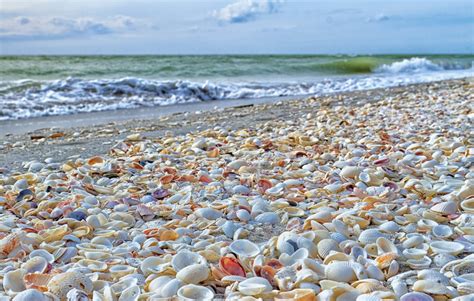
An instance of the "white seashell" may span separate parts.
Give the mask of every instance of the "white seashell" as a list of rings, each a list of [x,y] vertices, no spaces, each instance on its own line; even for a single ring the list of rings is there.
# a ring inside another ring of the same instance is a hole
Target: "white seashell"
[[[184,249],[185,250],[181,250],[175,255],[174,255],[171,261],[171,264],[174,270],[177,272],[190,265],[195,264],[205,264],[207,263],[206,259],[202,256],[198,254]]]
[[[244,166],[248,166],[249,165],[248,162],[247,162],[243,160],[235,160],[231,162],[227,165],[230,169],[235,170],[237,170]]]
[[[209,277],[210,273],[210,271],[207,265],[203,264],[192,264],[182,269],[176,274],[176,278],[182,281],[187,284],[197,284],[205,280]]]
[[[419,235],[415,235],[410,237],[402,243],[402,245],[405,249],[412,248],[416,247],[424,242],[424,240],[423,236]]]
[[[325,271],[325,277],[329,280],[331,280],[339,282],[347,282],[345,283],[351,282],[357,280],[357,277],[352,266],[352,263],[348,262],[344,262],[340,261],[342,262],[333,262],[326,266]]]
[[[376,240],[376,244],[378,248],[378,254],[380,255],[388,253],[394,253],[398,254],[399,253],[397,247],[389,240],[383,237],[381,237]]]
[[[264,212],[255,217],[255,221],[261,223],[266,224],[270,224],[274,225],[279,223],[280,221],[279,215],[273,212]]]
[[[407,284],[405,280],[398,279],[394,279],[396,280],[392,281],[391,286],[396,296],[399,297],[399,298],[407,293],[408,293],[408,289]]]
[[[7,292],[11,291],[12,292],[20,292],[26,289],[25,286],[23,279],[24,276],[26,271],[22,269],[16,269],[18,270],[13,270],[8,272],[4,275],[3,282],[3,289]]]
[[[420,259],[424,257],[427,253],[427,251],[422,249],[410,248],[411,249],[407,249],[403,250],[402,254],[408,259]]]
[[[55,261],[55,257],[50,253],[47,251],[43,249],[36,249],[38,250],[33,250],[29,255],[29,257],[30,259],[34,257],[39,256],[45,258],[47,262],[52,263]]]
[[[335,251],[337,252],[341,251],[341,250],[338,243],[335,240],[331,239],[322,239],[317,245],[318,254],[323,258],[323,259],[327,257],[331,251]]]
[[[271,291],[272,287],[270,283],[269,283],[267,279],[260,277],[253,277],[239,283],[238,286],[238,290],[243,294],[248,296],[252,296]]]
[[[140,295],[141,291],[139,286],[138,285],[134,285],[130,287],[129,287],[123,291],[118,299],[118,301],[137,301]]]
[[[36,256],[31,258],[22,265],[22,268],[26,270],[26,273],[33,273],[37,272],[39,273],[43,273],[48,266],[48,262],[44,257],[38,256]]]
[[[240,226],[236,224],[231,221],[227,221],[222,225],[222,229],[224,233],[227,237],[232,239],[234,235],[234,234],[239,227],[240,229]]]
[[[393,221],[388,221],[378,226],[378,229],[381,231],[389,233],[394,233],[399,231],[400,230],[400,226],[396,223]]]
[[[190,284],[183,286],[177,291],[177,294],[179,298],[179,300],[188,301],[210,301],[214,299],[214,293],[208,288],[207,287]]]
[[[437,204],[432,207],[431,208],[432,211],[445,215],[449,215],[454,214],[457,212],[457,204],[451,201],[447,201],[449,202],[445,202],[439,203]]]
[[[233,187],[232,190],[234,194],[240,194],[245,195],[250,194],[251,190],[246,186],[242,185],[237,185]]]
[[[437,254],[433,259],[434,264],[438,267],[442,267],[446,265],[449,262],[451,262],[455,260],[457,258],[454,256],[449,254],[443,253],[441,254]]]
[[[359,236],[358,239],[363,245],[371,244],[376,242],[378,238],[382,237],[388,239],[389,237],[388,235],[383,233],[376,229],[367,229],[363,231],[362,231]]]
[[[200,208],[195,211],[195,214],[199,217],[206,218],[204,219],[214,220],[218,218],[222,217],[222,212],[212,208]]]
[[[148,290],[152,292],[156,292],[157,294],[161,296],[161,290],[166,284],[172,280],[174,279],[168,276],[161,276],[152,280],[148,285]]]
[[[432,262],[432,261],[429,257],[425,256],[423,258],[419,259],[409,259],[408,258],[407,263],[412,269],[417,270],[428,268]]]
[[[294,252],[293,254],[289,255],[285,253],[281,254],[278,260],[286,266],[289,266],[301,261],[304,259],[308,258],[309,254],[308,250],[304,248],[301,248]]]
[[[430,242],[430,247],[433,252],[439,254],[443,254],[441,253],[447,254],[456,255],[462,252],[465,248],[463,244],[457,242],[445,241],[435,241],[431,243]]]
[[[417,280],[413,285],[412,289],[415,291],[422,292],[430,294],[443,294],[450,295],[451,293],[447,286],[441,283],[439,283],[435,280],[427,279],[429,280]]]
[[[240,239],[235,241],[230,244],[229,249],[232,252],[236,254],[240,257],[253,257],[257,256],[260,252],[260,250],[258,246],[252,242],[246,239]]]
[[[434,236],[438,238],[444,238],[442,239],[448,238],[453,234],[453,230],[449,226],[445,225],[435,225],[431,230]]]
[[[467,199],[463,201],[460,203],[460,208],[461,206],[462,210],[468,213],[474,213],[474,198],[471,197],[470,199]]]
[[[48,301],[49,299],[44,294],[39,291],[35,289],[27,289],[17,294],[12,300],[13,301],[32,301],[30,300],[39,301]]]
[[[369,278],[374,279],[381,281],[385,280],[385,277],[382,270],[376,266],[372,264],[368,264],[366,268],[366,271]]]
[[[449,278],[445,276],[445,275],[435,270],[429,269],[428,270],[424,270],[418,271],[417,277],[421,280],[433,280],[439,283],[441,283],[445,285],[449,285]]]
[[[183,282],[182,282],[178,279],[172,279],[163,286],[160,290],[160,295],[164,298],[170,298],[176,295],[179,289],[183,286]]]
[[[238,217],[240,221],[245,222],[249,221],[251,219],[251,215],[250,214],[247,210],[241,209],[236,212],[236,216]]]
[[[340,170],[342,171],[338,174],[342,177],[350,179],[353,179],[359,176],[359,173],[362,171],[356,166],[346,166]]]
[[[407,293],[402,296],[401,295],[400,301],[434,301],[434,299],[430,296],[424,293],[418,292],[411,292]]]

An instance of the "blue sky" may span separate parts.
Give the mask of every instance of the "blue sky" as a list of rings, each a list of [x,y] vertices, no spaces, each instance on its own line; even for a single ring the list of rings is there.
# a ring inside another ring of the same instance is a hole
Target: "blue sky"
[[[474,0],[393,0],[330,0],[326,1],[270,0],[161,1],[145,0],[0,0],[0,54],[204,54],[221,53],[225,54],[268,53],[335,53],[358,54],[389,53],[472,53],[474,49]]]

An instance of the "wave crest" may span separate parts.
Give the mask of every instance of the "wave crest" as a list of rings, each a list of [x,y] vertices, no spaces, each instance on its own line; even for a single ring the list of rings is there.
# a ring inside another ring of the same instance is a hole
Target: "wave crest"
[[[446,70],[443,66],[436,64],[429,60],[425,58],[419,58],[415,57],[413,58],[407,59],[389,64],[385,64],[379,67],[375,70],[376,72],[387,73],[415,73],[436,71]]]

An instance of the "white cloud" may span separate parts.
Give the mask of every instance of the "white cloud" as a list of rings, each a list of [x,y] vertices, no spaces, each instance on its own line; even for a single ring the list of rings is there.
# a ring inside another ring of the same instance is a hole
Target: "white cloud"
[[[145,23],[130,17],[121,15],[118,15],[113,17],[101,20],[86,17],[76,18],[52,17],[48,18],[20,16],[13,18],[0,21],[0,39],[51,39],[72,37],[90,35],[99,35],[128,32],[148,25]]]
[[[247,22],[254,19],[259,15],[272,13],[276,12],[283,1],[279,0],[240,0],[236,2],[228,5],[222,9],[213,11],[212,15],[218,20],[223,22],[236,23],[240,23]]]
[[[391,18],[390,17],[382,13],[380,13],[372,17],[368,17],[366,21],[369,22],[382,22],[387,21]]]

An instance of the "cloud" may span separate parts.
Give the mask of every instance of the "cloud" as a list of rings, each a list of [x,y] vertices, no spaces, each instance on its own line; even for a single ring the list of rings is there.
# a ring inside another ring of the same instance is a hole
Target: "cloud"
[[[368,22],[374,23],[387,21],[391,18],[390,17],[382,13],[378,14],[373,17],[370,17],[365,20]]]
[[[48,18],[20,16],[13,18],[0,21],[0,39],[6,40],[10,39],[17,40],[52,39],[85,36],[101,35],[130,32],[148,25],[145,23],[130,17],[121,15],[118,15],[107,19],[99,20],[92,18],[74,18],[54,17]]]
[[[222,9],[213,11],[212,15],[219,21],[223,22],[232,23],[242,23],[254,20],[258,16],[264,14],[268,14],[273,13],[278,11],[279,7],[284,1],[278,0],[240,0],[236,2],[228,5]]]

